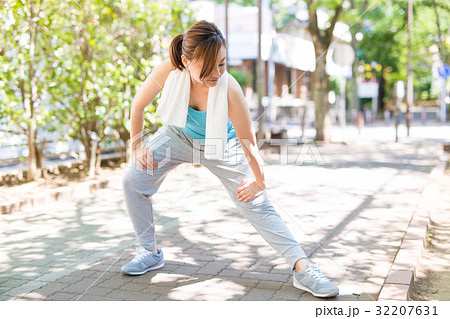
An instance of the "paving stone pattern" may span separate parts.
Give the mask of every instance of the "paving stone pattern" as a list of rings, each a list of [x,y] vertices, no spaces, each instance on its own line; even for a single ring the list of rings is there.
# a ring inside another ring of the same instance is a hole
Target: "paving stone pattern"
[[[165,255],[166,267],[140,276],[128,276],[120,274],[120,268],[136,254],[134,233],[125,208],[120,175],[107,189],[100,190],[94,194],[23,210],[14,214],[0,216],[0,300],[320,300],[292,287],[292,275],[286,261],[264,241],[254,229],[238,212],[221,184],[206,168],[183,165],[170,173],[153,199],[154,208],[159,218],[157,225],[157,240]],[[311,161],[304,161],[302,165],[294,165],[302,151],[300,147],[288,147],[287,165],[280,165],[280,155],[268,153],[264,155],[266,161],[265,170],[269,197],[278,212],[311,258],[331,280],[339,286],[341,294],[332,300],[371,300],[376,298],[391,266],[429,173],[435,164],[441,144],[436,140],[415,138],[395,144],[384,139],[361,138],[345,145],[339,143],[317,146],[326,165],[318,165]],[[184,196],[179,197],[186,189],[190,189]]]

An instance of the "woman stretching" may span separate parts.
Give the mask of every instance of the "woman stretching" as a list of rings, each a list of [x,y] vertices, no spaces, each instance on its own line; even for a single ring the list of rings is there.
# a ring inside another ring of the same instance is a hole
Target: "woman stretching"
[[[339,294],[339,289],[322,274],[316,265],[310,263],[302,248],[292,235],[270,202],[265,189],[265,181],[252,124],[251,116],[240,85],[226,70],[226,41],[215,24],[203,20],[195,23],[184,34],[180,34],[171,41],[170,58],[155,68],[136,94],[131,107],[131,129],[133,160],[124,177],[123,182],[126,206],[140,246],[137,255],[127,264],[122,267],[122,273],[129,275],[140,275],[164,266],[163,252],[156,243],[151,195],[155,194],[169,171],[181,163],[200,163],[218,177],[243,217],[247,219],[269,244],[287,260],[294,275],[293,283],[295,287],[309,292],[318,297],[331,297]],[[157,113],[162,117],[164,124],[151,139],[142,138],[144,109],[157,95],[163,89]]]

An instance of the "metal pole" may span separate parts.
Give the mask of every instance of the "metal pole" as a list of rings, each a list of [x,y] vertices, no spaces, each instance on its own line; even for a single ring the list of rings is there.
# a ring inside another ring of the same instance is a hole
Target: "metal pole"
[[[407,135],[409,138],[410,122],[410,108],[412,104],[413,100],[413,88],[412,69],[411,62],[412,58],[411,41],[411,37],[413,18],[413,0],[408,0],[408,9],[407,32],[407,45],[408,49],[407,70],[407,87],[406,102],[407,106],[406,115],[406,119]]]
[[[372,100],[372,110],[371,121],[375,122],[378,110],[378,97],[373,97]]]
[[[399,122],[400,104],[400,99],[397,98],[396,106],[395,109],[394,113],[395,123],[395,141],[397,144],[398,140],[398,130]]]
[[[345,77],[342,76],[340,80],[340,99],[339,103],[340,109],[339,120],[340,118],[340,125],[342,129],[344,129],[346,125],[345,117],[346,115],[346,88],[345,90],[346,81]]]
[[[257,140],[265,137],[264,129],[263,124],[264,126],[264,118],[263,114],[264,112],[264,108],[262,104],[262,100],[263,80],[264,77],[262,65],[261,53],[262,43],[261,45],[262,35],[262,0],[258,0],[258,52],[256,66],[256,75],[257,77],[256,82],[256,86],[258,102],[258,125]]]
[[[340,126],[341,130],[342,142],[346,141],[345,135],[346,119],[346,91],[345,87],[346,83],[346,80],[344,76],[341,76],[340,83],[340,90],[339,111],[339,118]]]
[[[226,48],[226,63],[227,69],[229,64],[228,65],[229,56],[228,58],[229,52],[229,35],[228,16],[228,0],[225,0],[224,4],[225,6],[225,37],[227,45]]]
[[[446,96],[446,84],[447,80],[446,78],[442,78],[442,83],[441,102],[441,123],[446,123],[446,100],[445,102]]]

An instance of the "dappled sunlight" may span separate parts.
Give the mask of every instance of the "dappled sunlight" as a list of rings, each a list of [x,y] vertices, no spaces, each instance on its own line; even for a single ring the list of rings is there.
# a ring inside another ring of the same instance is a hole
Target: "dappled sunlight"
[[[119,242],[132,239],[132,229],[127,222],[128,217],[123,208],[123,202],[120,189],[105,189],[97,192],[95,196],[71,201],[59,201],[34,208],[30,208],[20,213],[0,216],[2,220],[2,231],[5,235],[0,240],[1,246],[8,248],[2,257],[6,262],[1,262],[2,273],[0,277],[33,280],[43,275],[73,267],[78,262],[89,256],[116,246]]]
[[[236,298],[240,298],[245,292],[246,288],[231,281],[219,278],[213,278],[208,280],[191,283],[192,284],[181,285],[181,287],[174,288],[168,295],[168,299],[179,300],[202,300],[206,301],[217,300],[232,300]]]
[[[222,185],[205,167],[171,172],[153,198],[158,244],[164,251],[166,266],[157,271],[134,277],[122,275],[119,269],[135,255],[135,236],[124,205],[121,187],[98,191],[95,196],[57,203],[22,212],[21,221],[11,216],[1,216],[8,226],[2,231],[9,236],[0,238],[3,247],[8,247],[1,263],[2,275],[17,281],[13,283],[19,287],[45,274],[72,269],[69,277],[76,281],[84,272],[91,276],[75,284],[64,284],[63,279],[53,278],[55,287],[64,287],[59,298],[68,298],[69,293],[80,295],[93,284],[81,300],[95,299],[95,294],[102,294],[102,298],[121,299],[127,296],[136,300],[217,300],[266,299],[285,300],[321,300],[292,287],[292,275],[287,261],[268,245],[247,220],[241,215]],[[373,158],[363,149],[350,160],[344,146],[321,147],[323,153],[333,160],[325,166],[286,167],[275,165],[265,167],[269,199],[307,254],[340,289],[340,296],[329,300],[371,300],[376,298],[394,259],[422,189],[427,180],[428,166],[414,162],[414,148],[408,152],[412,156],[405,165],[397,149],[388,150],[388,146],[380,143],[379,148],[395,158],[388,164],[389,155],[379,155]],[[32,295],[37,300],[45,296],[46,287]],[[189,190],[181,199],[175,196],[191,186]]]
[[[159,273],[157,273],[152,277],[150,282],[154,284],[162,284],[172,282],[182,283],[189,280],[191,277],[189,276],[177,274]]]

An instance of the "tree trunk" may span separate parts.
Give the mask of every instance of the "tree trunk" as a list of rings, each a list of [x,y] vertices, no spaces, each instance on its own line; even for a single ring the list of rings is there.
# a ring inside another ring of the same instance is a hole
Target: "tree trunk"
[[[37,170],[36,161],[36,147],[35,143],[36,129],[36,123],[35,119],[30,119],[30,125],[28,133],[28,147],[29,151],[28,160],[28,164],[27,181],[32,181],[35,179]]]
[[[359,60],[357,56],[356,55],[352,65],[351,92],[352,90],[351,98],[352,96],[351,110],[354,110],[359,111],[360,109],[360,102],[357,91],[357,85],[358,87],[357,79]],[[355,53],[357,50],[357,45],[356,41],[355,36],[356,35],[352,34],[352,38],[351,45]]]
[[[385,80],[383,76],[383,74],[381,74],[380,78],[378,81],[379,85],[378,98],[377,104],[378,102],[378,106],[377,108],[379,112],[384,111],[385,107],[384,106],[385,88]],[[375,115],[376,117],[376,114]]]
[[[334,28],[343,9],[342,5],[337,5],[334,9],[334,16],[331,17],[329,26],[326,30],[322,30],[319,28],[316,3],[310,0],[306,0],[309,18],[308,29],[311,35],[312,41],[314,43],[316,59],[316,69],[313,75],[312,84],[313,82],[314,99],[316,103],[316,119],[315,123],[316,133],[316,141],[321,141],[328,142],[330,139],[330,127],[331,123],[329,119],[328,91],[329,87],[329,81],[328,76],[325,71],[326,61],[326,53],[330,46],[333,35]]]
[[[329,110],[328,99],[328,95],[329,83],[328,76],[325,71],[326,59],[323,57],[317,60],[316,69],[313,76],[313,84],[315,100],[316,118],[315,122],[316,136],[315,140],[328,142],[330,140],[329,131],[329,118],[328,114]],[[320,56],[324,52],[317,51],[316,56]]]
[[[37,126],[35,112],[35,104],[37,100],[37,90],[38,92],[34,67],[35,65],[35,54],[37,34],[37,23],[35,19],[34,3],[29,3],[30,16],[28,20],[29,26],[29,33],[30,37],[29,50],[28,72],[29,90],[27,93],[25,88],[22,93],[25,93],[25,106],[29,119],[28,141],[29,149],[28,171],[27,176],[27,181],[32,181],[35,179],[38,172],[37,166],[36,143],[36,138]]]
[[[127,149],[128,142],[130,139],[130,135],[128,131],[123,127],[119,130],[117,130],[121,141],[124,143],[123,146],[119,143],[120,147],[121,157],[121,162],[126,162],[127,158],[127,154],[128,148]],[[127,118],[129,117],[124,117]]]
[[[85,149],[86,155],[85,163],[83,163],[87,166],[85,167],[89,167],[89,165],[91,157],[91,139],[89,138],[82,140],[82,143]]]

